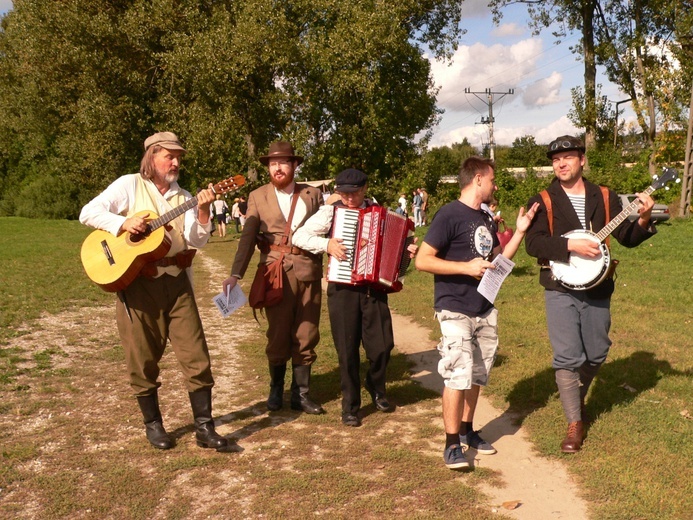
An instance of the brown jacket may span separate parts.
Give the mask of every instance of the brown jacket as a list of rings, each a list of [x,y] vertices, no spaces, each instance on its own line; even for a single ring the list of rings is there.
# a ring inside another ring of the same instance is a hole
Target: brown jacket
[[[281,211],[274,188],[272,184],[267,184],[250,193],[248,200],[248,209],[246,213],[246,220],[231,271],[232,275],[243,276],[254,253],[259,234],[268,240],[269,244],[280,244],[286,228],[286,220]],[[294,270],[297,279],[301,281],[312,281],[319,280],[322,276],[322,255],[286,254],[283,264],[285,271]],[[320,190],[305,184],[297,183],[299,190],[299,195],[306,205],[306,217],[300,222],[299,227],[317,211],[324,201]],[[279,257],[280,253],[275,250],[268,253],[261,253],[260,263],[268,263]],[[287,245],[292,246],[291,238],[292,232]]]

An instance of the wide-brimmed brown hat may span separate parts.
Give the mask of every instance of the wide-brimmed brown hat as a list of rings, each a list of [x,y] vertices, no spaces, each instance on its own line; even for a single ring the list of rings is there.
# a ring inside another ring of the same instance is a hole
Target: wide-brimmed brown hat
[[[299,165],[303,162],[303,157],[295,155],[293,147],[289,142],[283,141],[278,141],[270,144],[269,151],[266,156],[261,156],[259,159],[262,164],[266,166],[268,165],[271,159],[282,158],[286,158],[297,161]]]

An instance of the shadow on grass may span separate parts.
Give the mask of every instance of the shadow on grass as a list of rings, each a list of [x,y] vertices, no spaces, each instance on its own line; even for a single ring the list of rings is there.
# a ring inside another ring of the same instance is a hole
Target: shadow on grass
[[[400,406],[410,405],[439,395],[421,385],[419,381],[413,380],[410,375],[410,371],[412,364],[404,354],[394,352],[388,364],[386,385],[387,397],[395,407]],[[317,401],[323,403],[338,399],[341,410],[341,392],[339,366],[334,366],[330,371],[313,374],[311,380],[311,389],[310,393]],[[365,352],[361,348],[361,361],[360,365],[361,383],[361,395],[362,399],[360,413],[363,418],[376,412],[375,406],[372,402],[370,395],[365,391],[364,382],[369,367],[369,363],[365,356]]]
[[[635,400],[639,394],[655,387],[662,377],[680,375],[691,376],[690,372],[681,372],[672,368],[669,362],[657,358],[653,352],[638,351],[625,358],[605,363],[601,368],[591,387],[586,404],[587,414],[593,419],[612,410],[616,406],[627,404]],[[516,415],[520,424],[529,415],[535,411],[546,406],[550,398],[557,393],[554,368],[547,368],[517,383],[508,395],[509,410]]]

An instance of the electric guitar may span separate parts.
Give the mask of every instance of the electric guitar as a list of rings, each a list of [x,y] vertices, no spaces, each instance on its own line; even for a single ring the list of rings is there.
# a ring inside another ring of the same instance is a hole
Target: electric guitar
[[[116,292],[124,289],[136,278],[147,263],[162,259],[170,250],[171,240],[165,225],[199,203],[195,196],[160,217],[152,211],[146,210],[134,214],[147,219],[147,231],[141,235],[124,232],[116,236],[104,230],[95,230],[83,242],[81,250],[81,261],[88,277],[107,292]],[[238,175],[215,184],[212,189],[215,194],[222,194],[236,190],[245,184],[245,177]]]
[[[610,274],[611,259],[608,246],[603,242],[613,231],[619,225],[639,206],[639,201],[636,199],[627,206],[598,233],[581,229],[571,231],[561,236],[571,239],[589,239],[599,244],[600,250],[600,255],[593,258],[586,257],[575,253],[570,253],[569,262],[549,261],[550,267],[554,278],[567,288],[574,290],[588,290],[602,283]],[[680,182],[676,170],[666,167],[661,177],[654,177],[655,182],[644,191],[648,195],[672,181]]]

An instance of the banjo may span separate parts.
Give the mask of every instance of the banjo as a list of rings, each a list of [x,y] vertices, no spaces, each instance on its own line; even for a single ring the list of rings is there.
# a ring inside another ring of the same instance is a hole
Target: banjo
[[[600,253],[597,257],[591,258],[574,253],[570,253],[569,262],[550,261],[549,264],[554,278],[564,286],[573,290],[588,290],[602,283],[611,273],[611,258],[609,248],[603,241],[639,206],[639,201],[636,199],[627,206],[598,233],[581,229],[571,231],[561,236],[570,239],[586,239],[591,240],[599,244]],[[661,177],[654,176],[655,182],[643,192],[648,195],[672,181],[679,182],[676,170],[666,167]]]

